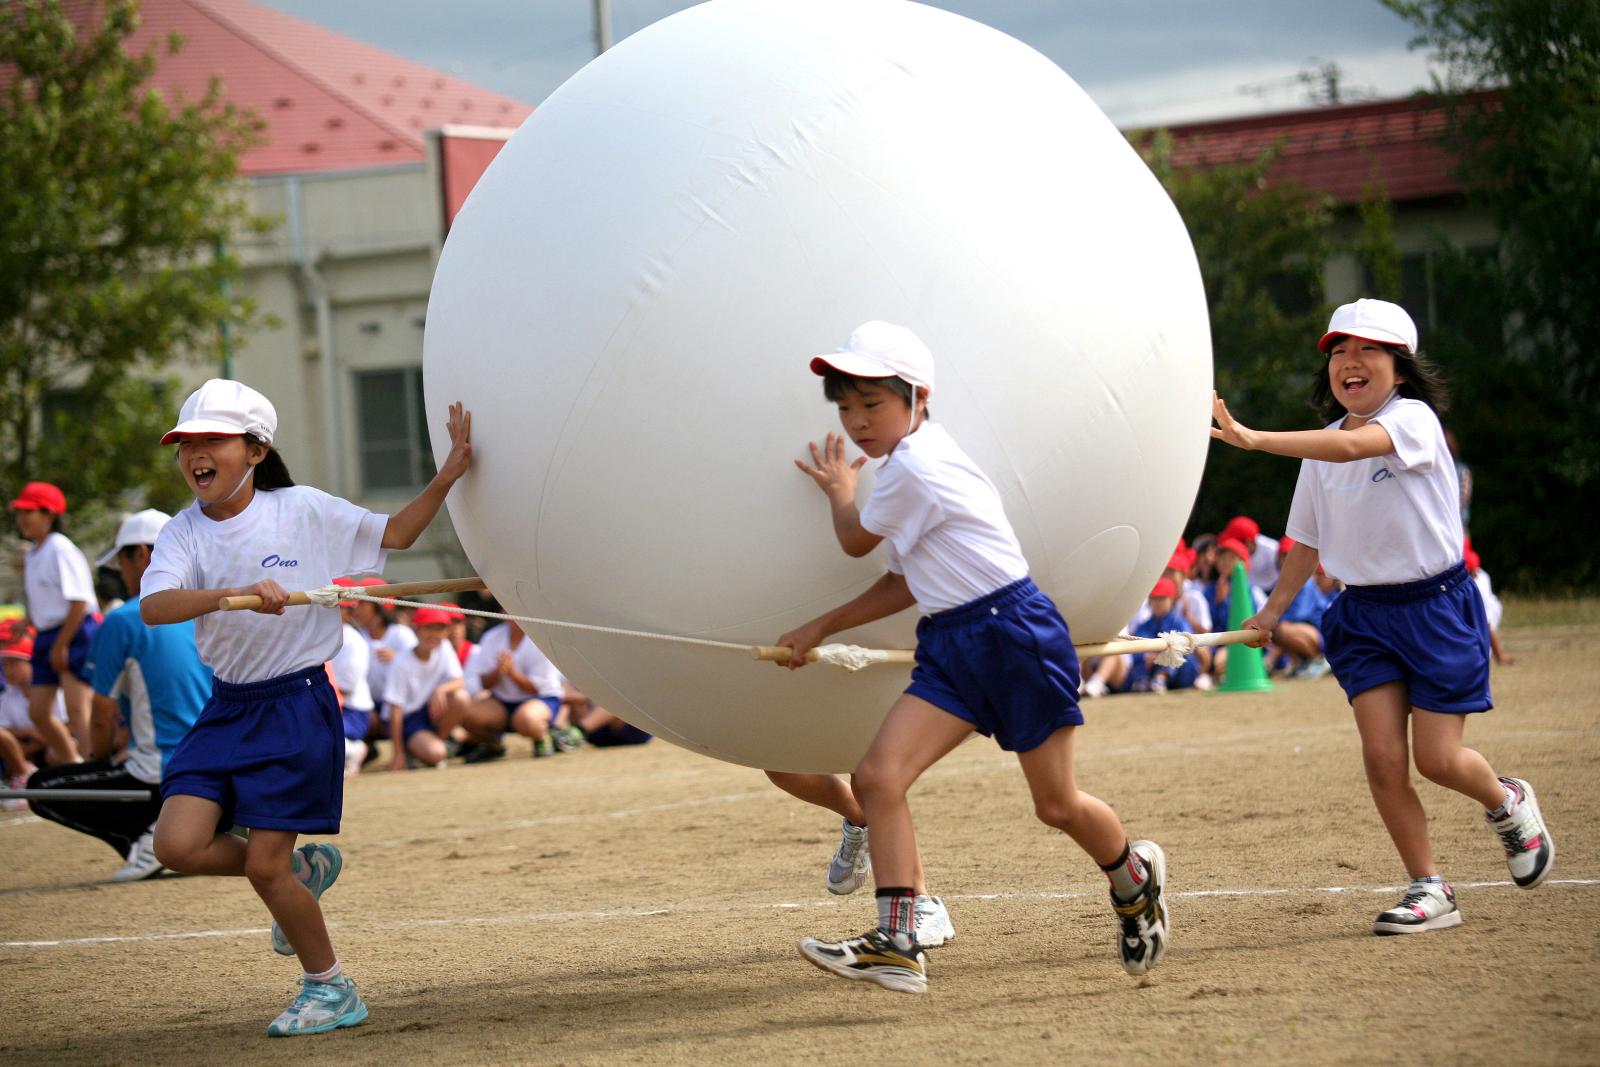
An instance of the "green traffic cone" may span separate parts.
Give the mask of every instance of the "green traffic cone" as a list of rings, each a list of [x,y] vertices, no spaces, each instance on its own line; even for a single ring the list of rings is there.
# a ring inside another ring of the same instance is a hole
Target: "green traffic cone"
[[[1240,644],[1231,646],[1228,651],[1223,680],[1217,691],[1225,692],[1247,692],[1272,690],[1273,686],[1266,674],[1263,650]],[[1230,585],[1228,630],[1242,630],[1244,621],[1254,614],[1254,605],[1244,562],[1236,562]]]

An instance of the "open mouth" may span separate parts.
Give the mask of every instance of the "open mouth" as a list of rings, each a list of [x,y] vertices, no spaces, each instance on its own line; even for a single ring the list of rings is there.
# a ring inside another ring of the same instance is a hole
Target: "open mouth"
[[[1360,376],[1349,376],[1344,379],[1341,384],[1342,388],[1346,394],[1354,394],[1360,392],[1368,383],[1368,379]]]
[[[192,470],[191,474],[197,487],[203,490],[211,485],[215,479],[216,473],[214,468],[206,467],[197,467]]]

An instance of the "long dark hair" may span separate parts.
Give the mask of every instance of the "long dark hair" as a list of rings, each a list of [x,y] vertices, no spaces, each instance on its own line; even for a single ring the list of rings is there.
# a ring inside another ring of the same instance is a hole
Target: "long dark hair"
[[[295,485],[284,460],[276,449],[253,434],[244,435],[246,443],[264,445],[267,449],[266,456],[255,466],[254,475],[255,489],[265,491],[269,491]]]
[[[1410,353],[1401,345],[1384,344],[1380,346],[1393,357],[1400,396],[1423,401],[1438,415],[1449,408],[1449,387],[1438,367],[1422,352]],[[1326,422],[1332,422],[1348,413],[1334,395],[1325,360],[1318,371],[1314,373],[1309,401],[1311,405]]]

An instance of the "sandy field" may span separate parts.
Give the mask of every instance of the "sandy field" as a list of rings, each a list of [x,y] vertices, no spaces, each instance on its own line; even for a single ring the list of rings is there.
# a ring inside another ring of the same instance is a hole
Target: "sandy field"
[[[1333,679],[1281,683],[1272,693],[1113,697],[1090,703],[1078,744],[1080,784],[1116,805],[1133,835],[1156,838],[1167,850],[1174,944],[1161,966],[1141,981],[1120,971],[1103,878],[1069,840],[1035,822],[1016,761],[979,738],[935,768],[912,795],[931,885],[949,903],[959,938],[930,954],[930,992],[918,998],[828,976],[799,958],[801,936],[857,934],[875,921],[870,892],[831,898],[823,886],[838,821],[774,790],[759,772],[706,760],[663,743],[532,760],[524,741],[494,765],[363,775],[346,791],[343,876],[322,902],[338,949],[372,1010],[365,1026],[286,1042],[265,1037],[265,1025],[294,995],[299,967],[269,950],[268,917],[243,880],[166,877],[122,887],[105,881],[120,862],[103,844],[24,814],[0,817],[0,1064],[257,1064],[308,1054],[349,1064],[985,1063],[1555,1064],[1600,1062],[1599,726],[1592,668],[1600,621],[1530,625],[1507,634],[1520,663],[1495,670],[1497,710],[1473,720],[1467,736],[1501,771],[1533,782],[1560,848],[1553,880],[1531,893],[1512,887],[1496,843],[1469,801],[1422,782],[1438,855],[1466,917],[1461,928],[1413,937],[1374,938],[1368,925],[1406,880],[1366,792],[1350,713]]]

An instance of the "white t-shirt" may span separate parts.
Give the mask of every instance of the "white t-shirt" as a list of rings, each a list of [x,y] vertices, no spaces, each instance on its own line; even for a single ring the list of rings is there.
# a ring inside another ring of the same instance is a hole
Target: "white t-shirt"
[[[1393,585],[1426,579],[1449,569],[1463,559],[1463,533],[1460,521],[1457,474],[1438,417],[1424,402],[1393,396],[1371,420],[1385,427],[1395,447],[1388,455],[1343,463],[1303,460],[1291,508],[1287,533],[1293,540],[1318,550],[1323,570],[1353,586]]]
[[[86,558],[74,543],[58,532],[52,532],[38,545],[27,551],[24,567],[24,584],[29,617],[36,628],[42,631],[59,627],[66,619],[72,602],[86,603],[86,614],[92,614],[99,610],[93,587],[93,577]]]
[[[1269,593],[1276,584],[1279,574],[1278,558],[1279,552],[1279,539],[1260,534],[1256,540],[1256,545],[1249,563],[1248,573],[1251,584],[1264,592]]]
[[[341,695],[344,708],[355,711],[370,711],[374,707],[371,689],[368,680],[368,668],[372,654],[365,637],[355,626],[345,623],[342,627],[342,646],[331,662],[334,682]]]
[[[971,602],[1028,575],[1028,566],[994,486],[940,425],[925,421],[916,431],[904,437],[878,469],[876,482],[859,518],[864,529],[885,539],[887,570],[904,575],[910,590],[923,612],[939,612]]]
[[[381,637],[374,638],[362,631],[370,651],[367,675],[370,694],[374,700],[380,699],[385,690],[391,665],[416,646],[418,640],[413,630],[402,624],[390,623]],[[380,649],[387,649],[393,653],[393,659],[387,664],[378,654]]]
[[[1490,577],[1486,571],[1480,568],[1472,577],[1479,590],[1485,605],[1487,619],[1489,627],[1493,632],[1498,630],[1503,617],[1503,604],[1493,591]]]
[[[390,668],[383,698],[385,713],[392,705],[399,705],[404,712],[410,712],[426,706],[435,689],[445,682],[463,677],[462,667],[456,654],[447,641],[442,641],[427,659],[419,659],[413,649],[397,655]]]
[[[0,690],[0,728],[34,730],[29,713],[29,697],[27,692],[20,687],[8,685],[4,690]],[[62,722],[67,722],[67,717],[63,692],[58,687],[52,709],[54,717]]]
[[[141,585],[144,598],[169,589],[218,589],[246,587],[271,578],[292,593],[328,586],[334,576],[382,570],[388,552],[380,546],[388,518],[306,485],[257,492],[243,512],[221,523],[204,516],[197,501],[163,526]],[[310,605],[288,607],[281,617],[246,611],[210,613],[196,619],[196,641],[202,659],[221,681],[238,684],[274,678],[331,661],[340,649],[342,624],[337,610]]]
[[[535,696],[561,697],[564,693],[563,675],[533,641],[524,635],[514,650],[509,648],[513,624],[501,623],[486,631],[469,656],[464,669],[468,691],[475,695],[483,691],[482,677],[496,670],[501,652],[511,651],[514,665],[518,671],[535,684],[535,692],[525,691],[508,676],[502,675],[490,691],[497,698],[507,701],[524,701]]]

